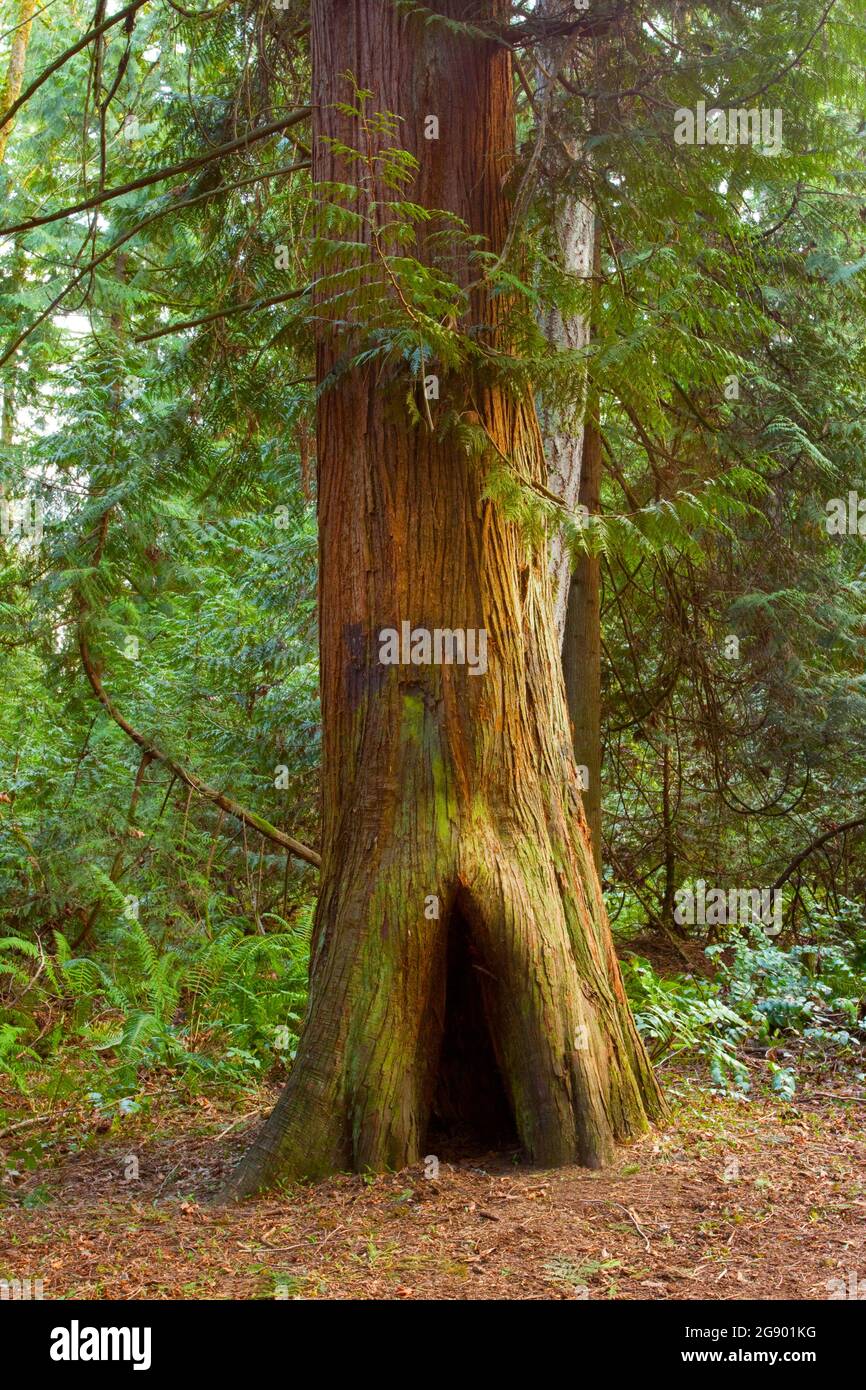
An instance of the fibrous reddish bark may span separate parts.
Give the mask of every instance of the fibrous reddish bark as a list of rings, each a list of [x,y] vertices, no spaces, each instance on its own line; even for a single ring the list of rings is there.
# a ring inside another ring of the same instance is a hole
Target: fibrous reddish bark
[[[489,468],[506,457],[526,482],[543,485],[546,465],[533,406],[484,373],[443,375],[439,410],[471,410],[492,441],[484,458],[466,454],[455,433],[410,427],[405,413],[406,377],[368,366],[345,371],[346,342],[333,326],[322,327],[317,378],[337,382],[320,395],[318,426],[321,672],[324,806],[321,892],[314,933],[309,1010],[294,1067],[281,1099],[232,1180],[236,1196],[285,1179],[406,1165],[424,1154],[430,1119],[498,1122],[504,1108],[529,1159],[542,1164],[606,1162],[614,1141],[639,1133],[664,1106],[627,1006],[588,841],[568,726],[546,555],[484,490]],[[511,63],[505,47],[404,12],[385,0],[313,0],[315,172],[319,181],[352,181],[336,141],[355,149],[362,143],[356,118],[334,105],[348,96],[344,73],[375,93],[374,106],[403,116],[400,140],[420,161],[413,201],[458,214],[495,252],[504,245],[508,222],[507,183],[514,155]],[[416,628],[485,630],[489,646],[486,674],[461,664],[382,665],[379,634],[406,621]],[[478,285],[469,315],[482,338],[501,341],[507,306]],[[448,17],[479,19],[479,6],[447,0]],[[424,121],[439,116],[439,140],[424,141]],[[466,284],[479,274],[467,263],[456,268]],[[494,20],[505,16],[498,0],[486,12]]]

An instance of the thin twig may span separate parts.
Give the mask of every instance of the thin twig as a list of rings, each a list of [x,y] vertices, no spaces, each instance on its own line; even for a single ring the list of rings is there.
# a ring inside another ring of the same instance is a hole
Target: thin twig
[[[621,1204],[611,1199],[592,1199],[584,1198],[582,1199],[586,1204],[601,1205],[607,1205],[614,1206],[625,1214],[633,1224],[637,1232],[645,1242],[647,1251],[651,1251],[651,1244],[650,1239],[640,1225],[634,1212]]]
[[[11,1134],[26,1128],[43,1122],[52,1124],[58,1119],[74,1110],[75,1106],[68,1106],[60,1110],[39,1115],[13,1124],[0,1132],[0,1141]]]

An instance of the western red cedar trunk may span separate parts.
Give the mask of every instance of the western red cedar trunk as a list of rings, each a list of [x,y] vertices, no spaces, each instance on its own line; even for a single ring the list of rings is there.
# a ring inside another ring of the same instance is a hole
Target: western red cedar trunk
[[[588,843],[567,719],[546,557],[484,492],[487,470],[505,455],[526,481],[543,482],[544,462],[534,409],[488,376],[444,375],[437,410],[471,408],[494,441],[486,457],[470,457],[454,435],[411,426],[406,415],[407,376],[371,367],[344,370],[346,343],[334,328],[322,327],[317,375],[337,382],[320,394],[318,425],[321,690],[324,749],[322,878],[313,943],[308,1014],[293,1069],[281,1099],[232,1181],[238,1195],[282,1179],[407,1165],[424,1154],[431,1117],[493,1132],[507,1119],[531,1161],[602,1165],[615,1141],[641,1132],[664,1106],[627,1005]],[[334,105],[351,97],[344,73],[375,94],[370,107],[402,115],[399,140],[420,162],[412,200],[458,214],[495,252],[505,241],[509,212],[505,189],[515,153],[511,58],[502,46],[401,11],[388,0],[314,0],[312,11],[316,178],[351,183],[353,175],[334,141],[356,149],[365,142],[356,118]],[[468,665],[382,665],[379,633],[407,621],[415,627],[487,631],[488,671],[474,675]],[[469,318],[486,342],[500,341],[506,305],[477,288]],[[447,0],[441,12],[479,22],[479,5]],[[439,140],[423,139],[427,115],[439,116]],[[480,272],[465,263],[457,269],[466,283]],[[504,19],[498,0],[485,13]]]

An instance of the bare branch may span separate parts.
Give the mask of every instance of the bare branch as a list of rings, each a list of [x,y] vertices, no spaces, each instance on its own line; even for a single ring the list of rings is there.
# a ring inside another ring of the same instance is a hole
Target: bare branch
[[[232,315],[248,313],[267,308],[302,297],[309,292],[309,286],[304,286],[273,297],[245,302],[214,311],[195,319],[182,322],[136,337],[134,341],[140,343],[151,341],[172,334],[198,327]]]
[[[288,116],[262,127],[255,128],[235,140],[201,155],[195,156],[179,164],[148,173],[126,184],[105,190],[80,203],[0,229],[0,236],[11,236],[91,209],[113,199],[183,173],[191,172],[212,162],[223,158],[307,118],[310,112],[310,107],[300,107]]]
[[[81,625],[79,629],[79,649],[84,670],[93,691],[111,718],[132,741],[152,758],[161,762],[181,781],[193,791],[276,844],[287,850],[296,857],[314,866],[321,866],[321,857],[317,852],[276,828],[262,817],[248,810],[226,795],[210,787],[164,752],[150,739],[131,725],[118,711],[105,691],[91,654]]]

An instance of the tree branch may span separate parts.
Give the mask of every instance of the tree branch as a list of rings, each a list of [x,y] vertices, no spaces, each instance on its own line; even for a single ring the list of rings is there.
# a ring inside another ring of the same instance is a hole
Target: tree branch
[[[0,229],[0,236],[9,236],[30,230],[94,208],[108,201],[180,174],[191,172],[215,160],[220,159],[306,119],[310,112],[310,107],[300,107],[289,116],[252,130],[231,142],[172,166],[143,175],[129,183],[101,191],[85,201],[59,209],[52,213],[37,217]]]
[[[190,789],[265,837],[287,850],[297,858],[315,866],[321,866],[321,857],[317,852],[276,828],[263,818],[245,808],[226,795],[210,787],[161,750],[152,740],[129,724],[114,706],[104,689],[87,644],[82,624],[78,633],[80,655],[85,673],[95,694],[111,718],[132,741],[152,758],[159,761]]]
[[[181,201],[165,204],[136,224],[80,269],[31,324],[22,330],[0,357],[0,368],[6,363],[23,343],[58,306],[69,293],[124,244],[169,212],[185,209],[252,183],[310,168],[310,161],[301,161],[295,164],[256,174],[229,184],[223,184]]]
[[[135,0],[130,4],[111,16],[89,31],[74,45],[66,50],[36,78],[24,92],[20,94],[8,109],[0,115],[0,127],[4,126],[43,84],[70,59],[111,27],[124,20],[141,8],[149,0]]]
[[[806,858],[832,838],[849,830],[857,828],[866,824],[866,814],[851,819],[823,833],[812,841],[795,857],[784,871],[776,880],[771,887],[771,891],[779,889]]]
[[[168,326],[137,337],[133,340],[137,343],[152,341],[167,335],[198,327],[232,315],[256,311],[298,298],[309,292],[309,287],[305,286],[273,297],[245,302],[214,311],[195,319]]]

